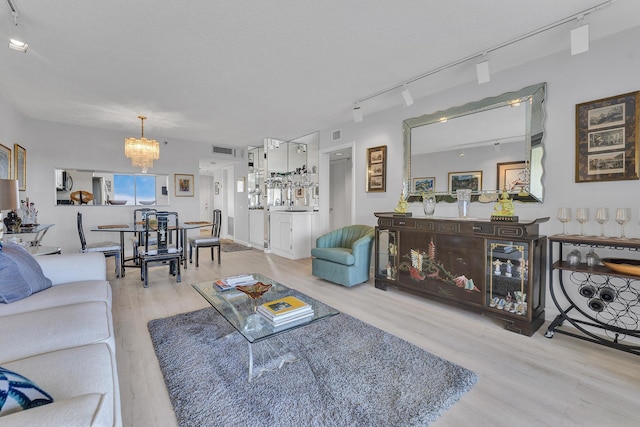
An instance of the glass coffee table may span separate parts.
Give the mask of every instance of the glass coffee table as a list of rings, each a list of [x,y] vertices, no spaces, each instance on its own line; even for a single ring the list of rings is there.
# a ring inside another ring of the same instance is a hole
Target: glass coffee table
[[[272,285],[270,289],[259,298],[254,300],[244,293],[236,289],[222,291],[215,285],[215,281],[209,281],[193,284],[192,287],[202,295],[248,342],[249,352],[249,382],[261,375],[263,371],[270,369],[264,368],[254,375],[254,354],[257,350],[260,354],[262,366],[271,366],[275,369],[282,367],[284,363],[298,360],[277,336],[297,328],[303,327],[312,323],[339,313],[337,310],[302,293],[287,287],[259,273],[251,273],[255,281]],[[313,310],[313,315],[303,323],[294,323],[290,326],[279,326],[275,328],[261,315],[256,312],[256,307],[267,302],[276,300],[289,296],[293,296],[310,305]]]

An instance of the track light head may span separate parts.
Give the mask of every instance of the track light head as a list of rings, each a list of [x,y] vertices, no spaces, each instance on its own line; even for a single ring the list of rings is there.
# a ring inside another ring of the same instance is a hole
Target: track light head
[[[476,64],[476,68],[478,84],[486,83],[490,81],[490,77],[489,62],[485,54],[482,62]]]
[[[409,90],[406,85],[403,85],[403,90],[401,93],[403,97],[404,101],[404,102],[407,107],[413,104],[414,102],[413,98]]]
[[[571,55],[575,55],[589,51],[589,24],[585,24],[577,27],[571,30]],[[580,17],[577,23],[581,24],[582,20]]]
[[[356,104],[353,109],[353,114],[354,122],[358,123],[363,121],[363,114],[361,108],[359,104]]]

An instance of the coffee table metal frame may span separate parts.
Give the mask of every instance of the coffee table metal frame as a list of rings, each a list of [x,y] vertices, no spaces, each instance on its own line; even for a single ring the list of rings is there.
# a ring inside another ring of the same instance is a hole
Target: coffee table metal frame
[[[257,300],[253,300],[243,293],[235,289],[224,291],[219,290],[214,284],[215,280],[192,284],[192,287],[202,295],[248,342],[249,357],[248,378],[249,382],[260,376],[261,372],[254,377],[254,345],[264,341],[268,353],[276,353],[273,343],[266,341],[281,334],[310,324],[339,313],[337,310],[300,292],[290,288],[259,273],[252,273],[254,280],[273,285],[264,295]],[[313,317],[302,323],[275,329],[267,320],[255,312],[257,306],[287,296],[293,296],[311,305],[314,312]],[[286,362],[294,361],[296,359],[291,357],[291,352],[287,352],[278,365],[278,369]],[[281,340],[280,344],[284,345]]]

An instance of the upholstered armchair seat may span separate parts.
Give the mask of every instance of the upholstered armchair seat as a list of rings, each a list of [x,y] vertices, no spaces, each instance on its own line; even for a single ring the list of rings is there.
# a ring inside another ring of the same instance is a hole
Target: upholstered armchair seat
[[[316,242],[316,248],[312,248],[312,275],[348,287],[367,281],[369,277],[371,255],[374,239],[374,228],[366,225],[352,225],[335,230],[319,237]]]

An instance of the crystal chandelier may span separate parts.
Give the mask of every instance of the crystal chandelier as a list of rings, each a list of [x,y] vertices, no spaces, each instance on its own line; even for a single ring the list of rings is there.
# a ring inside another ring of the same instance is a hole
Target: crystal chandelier
[[[125,155],[127,158],[131,158],[133,167],[141,167],[143,174],[147,172],[149,168],[153,167],[153,161],[159,159],[159,144],[156,140],[144,138],[144,124],[145,116],[137,116],[141,121],[141,125],[142,131],[141,138],[129,138],[125,139]]]

